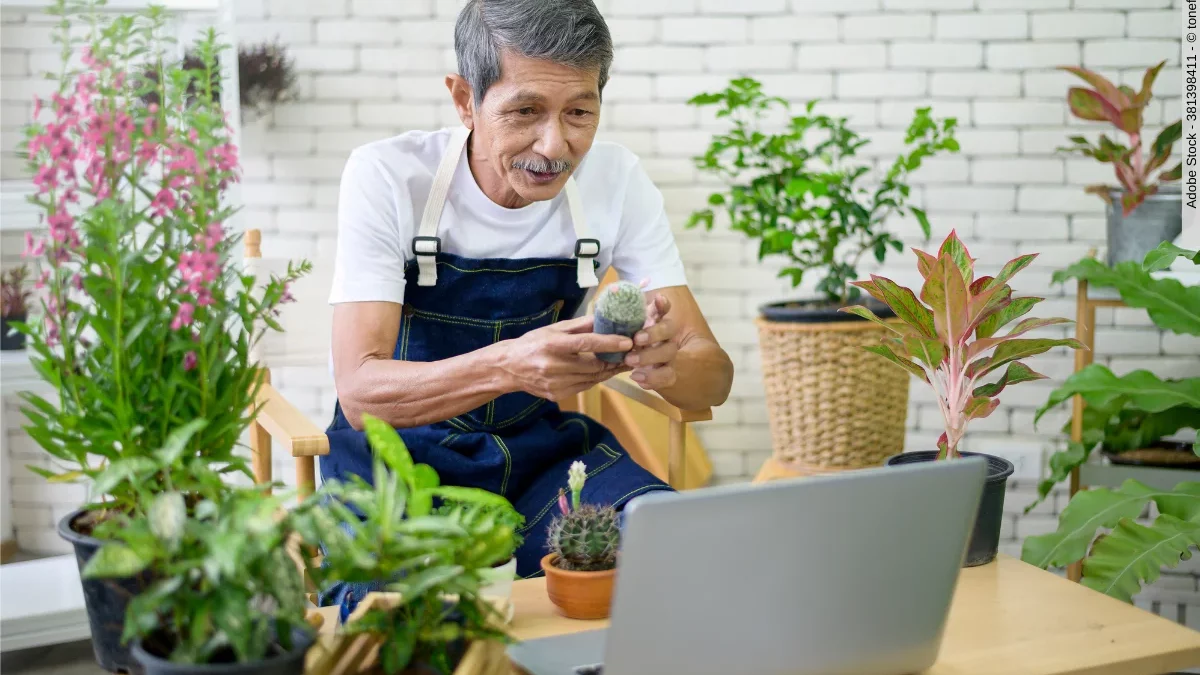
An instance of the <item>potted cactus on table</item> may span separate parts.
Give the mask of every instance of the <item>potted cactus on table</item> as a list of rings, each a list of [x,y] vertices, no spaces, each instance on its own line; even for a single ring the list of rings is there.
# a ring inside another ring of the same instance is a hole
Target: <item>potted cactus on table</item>
[[[1007,478],[1015,471],[1012,463],[1001,457],[960,451],[959,446],[971,420],[988,417],[999,405],[998,395],[1009,385],[1046,378],[1020,361],[1058,347],[1082,348],[1076,339],[1025,337],[1032,330],[1070,322],[1061,318],[1024,318],[1002,336],[999,330],[1030,311],[1043,297],[1014,297],[1008,280],[1031,263],[1037,254],[1023,255],[1006,263],[996,276],[976,276],[973,257],[952,230],[935,256],[916,249],[918,270],[925,281],[918,295],[888,279],[873,274],[870,281],[854,283],[890,308],[901,322],[884,322],[863,305],[843,309],[887,327],[890,334],[866,349],[889,360],[932,387],[944,417],[945,429],[937,441],[937,449],[903,453],[887,459],[887,465],[954,459],[964,455],[982,455],[988,462],[988,475],[965,561],[967,567],[990,563],[997,553]],[[986,376],[1000,371],[995,382],[983,383]]]
[[[640,286],[628,281],[620,280],[606,287],[597,297],[594,320],[594,332],[601,334],[616,334],[631,338],[645,326],[646,318],[645,298]],[[596,353],[597,358],[608,363],[621,363],[625,357],[625,353],[617,352]]]
[[[1126,138],[1124,143],[1101,134],[1095,146],[1082,136],[1070,136],[1071,145],[1062,149],[1112,164],[1119,186],[1093,185],[1085,189],[1101,197],[1107,205],[1107,261],[1109,265],[1130,261],[1139,262],[1160,243],[1174,240],[1182,230],[1181,190],[1178,183],[1182,173],[1182,162],[1167,168],[1174,144],[1180,140],[1182,131],[1180,119],[1167,126],[1149,143],[1143,127],[1143,112],[1152,97],[1152,87],[1165,60],[1145,71],[1140,90],[1116,85],[1101,75],[1087,69],[1071,66],[1060,68],[1083,79],[1092,88],[1072,87],[1067,94],[1071,114],[1082,120],[1109,123]]]
[[[619,518],[613,507],[579,503],[586,476],[586,466],[578,461],[571,465],[568,476],[570,496],[560,491],[559,501],[560,515],[550,524],[549,539],[551,551],[540,562],[545,573],[548,596],[560,613],[569,618],[582,619],[599,619],[609,616],[621,534]]]

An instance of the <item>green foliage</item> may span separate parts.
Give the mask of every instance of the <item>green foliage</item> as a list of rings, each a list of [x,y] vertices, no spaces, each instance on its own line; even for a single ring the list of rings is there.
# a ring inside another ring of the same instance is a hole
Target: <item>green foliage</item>
[[[998,395],[1009,385],[1045,378],[1019,360],[1059,347],[1080,348],[1084,345],[1073,339],[1027,338],[1022,336],[1038,328],[1070,322],[1063,318],[1023,319],[1003,336],[997,336],[999,329],[1027,313],[1041,298],[1013,298],[1008,280],[1031,263],[1037,254],[1020,256],[1004,265],[996,276],[975,276],[974,260],[953,230],[943,242],[936,257],[917,249],[917,267],[925,282],[918,295],[886,278],[872,275],[870,281],[852,282],[892,309],[901,323],[885,323],[865,307],[855,306],[842,309],[885,326],[892,334],[865,348],[914,374],[933,388],[944,416],[945,430],[938,442],[940,457],[958,457],[957,446],[971,420],[987,417],[999,406]],[[984,383],[982,378],[1005,367],[996,382]]]
[[[1083,560],[1083,584],[1129,603],[1143,584],[1158,578],[1162,567],[1174,567],[1191,556],[1191,547],[1200,545],[1200,482],[1182,482],[1172,491],[1156,490],[1134,480],[1127,480],[1119,489],[1095,488],[1078,492],[1060,515],[1059,526],[1055,532],[1026,538],[1022,551],[1022,560],[1044,569],[1051,566],[1062,567]],[[1152,501],[1160,514],[1149,527],[1135,521]],[[1096,535],[1102,529],[1110,529],[1109,533],[1096,540]]]
[[[1088,281],[1091,285],[1116,289],[1127,306],[1147,310],[1150,318],[1160,328],[1181,334],[1200,336],[1200,286],[1184,286],[1179,280],[1170,278],[1154,278],[1145,266],[1133,261],[1120,262],[1112,268],[1093,258],[1085,258],[1060,271],[1053,275],[1053,283],[1060,283],[1070,279]],[[1150,265],[1157,266],[1162,264],[1162,246],[1147,256]]]
[[[596,314],[604,317],[617,324],[626,326],[635,325],[640,328],[645,322],[645,298],[640,287],[632,282],[621,280],[607,286],[599,295],[596,302]]]
[[[615,568],[620,539],[620,532],[615,511],[610,508],[585,504],[556,518],[550,526],[549,537],[551,551],[557,555],[556,566],[566,570],[581,571],[595,571]]]
[[[44,240],[28,239],[26,255],[40,264],[39,318],[25,325],[33,368],[55,393],[49,396],[23,391],[29,434],[54,459],[51,470],[37,469],[51,481],[93,483],[88,509],[135,514],[146,502],[142,493],[175,490],[198,493],[214,472],[251,474],[244,458],[234,450],[257,409],[258,375],[250,350],[267,329],[279,329],[274,317],[291,282],[310,269],[307,263],[291,267],[285,276],[260,283],[240,273],[239,237],[224,231],[234,212],[225,193],[240,178],[233,138],[218,104],[211,99],[185,107],[189,77],[182,68],[162,66],[157,86],[161,106],[143,106],[139,97],[151,86],[142,76],[146,62],[161,64],[176,48],[161,7],[130,16],[88,12],[82,2],[60,2],[49,11],[62,17],[57,38],[65,62],[93,64],[56,74],[57,94],[26,128],[25,152],[39,190],[29,199],[52,225]],[[222,45],[210,30],[193,47],[209,72]],[[64,165],[67,150],[78,153],[76,171]]]
[[[485,639],[507,641],[508,636],[500,627],[498,610],[480,596],[481,589],[499,579],[500,571],[492,567],[512,557],[515,546],[512,507],[504,497],[483,490],[439,485],[438,476],[429,465],[415,464],[398,432],[383,421],[364,414],[367,438],[376,455],[373,471],[375,487],[353,474],[348,481],[327,481],[320,490],[322,508],[309,511],[296,525],[306,541],[323,542],[326,553],[321,567],[313,566],[308,571],[318,588],[334,580],[353,582],[389,581],[387,590],[400,593],[399,605],[393,610],[371,610],[361,619],[344,627],[345,633],[370,632],[385,637],[381,658],[387,673],[398,673],[411,663],[427,663],[447,674],[451,672],[450,646],[458,640]],[[431,504],[435,496],[453,505],[435,514]],[[450,615],[453,611],[462,616],[458,621]]]
[[[230,652],[239,664],[269,657],[275,644],[289,650],[293,645],[293,629],[311,632],[305,620],[305,599],[300,567],[287,555],[285,546],[293,533],[293,519],[304,510],[285,511],[286,496],[269,496],[259,487],[230,489],[212,501],[171,491],[146,496],[137,516],[118,514],[98,526],[95,534],[106,542],[81,572],[85,579],[125,577],[148,571],[154,583],[129,601],[122,640],[140,638],[146,649],[175,663],[206,664],[227,659]]]
[[[716,117],[729,119],[732,129],[714,136],[706,152],[694,159],[698,169],[727,183],[727,190],[709,195],[709,207],[692,213],[686,226],[712,229],[718,208],[728,215],[731,228],[759,241],[758,257],[782,256],[790,262],[779,275],[790,279],[793,286],[799,286],[807,272],[822,274],[816,288],[828,302],[840,306],[858,299],[859,291],[848,284],[859,276],[857,267],[863,255],[871,254],[881,263],[891,249],[900,252],[904,244],[883,227],[890,217],[912,215],[928,238],[931,228],[923,211],[908,204],[911,190],[907,182],[924,160],[943,151],[953,153],[960,149],[954,135],[958,124],[954,117],[937,121],[926,107],[917,110],[905,136],[906,153],[899,155],[875,185],[867,185],[873,162],[857,154],[871,142],[849,128],[846,118],[814,113],[817,101],[808,102],[803,115],[791,116],[779,134],[763,130],[767,115],[791,109],[786,100],[765,95],[759,82],[751,78],[737,78],[722,91],[697,95],[688,102],[699,107],[716,106]]]
[[[1140,90],[1134,91],[1131,87],[1115,85],[1105,77],[1093,71],[1075,66],[1059,68],[1077,76],[1093,88],[1073,87],[1069,89],[1067,99],[1072,115],[1083,120],[1108,123],[1128,137],[1128,146],[1101,134],[1098,145],[1093,145],[1083,136],[1070,136],[1072,145],[1059,149],[1091,157],[1102,163],[1111,163],[1122,193],[1121,206],[1124,215],[1128,215],[1148,197],[1156,193],[1160,184],[1180,180],[1182,162],[1171,169],[1164,168],[1171,155],[1174,144],[1180,140],[1182,133],[1181,120],[1166,126],[1150,144],[1143,137],[1143,112],[1152,97],[1152,86],[1166,60],[1146,69]],[[1087,191],[1098,195],[1111,203],[1108,185],[1088,186]]]

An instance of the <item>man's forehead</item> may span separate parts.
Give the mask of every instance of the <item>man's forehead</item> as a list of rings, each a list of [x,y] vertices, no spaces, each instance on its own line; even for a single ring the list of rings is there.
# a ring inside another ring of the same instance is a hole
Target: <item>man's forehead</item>
[[[527,87],[523,84],[521,88],[517,89],[510,93],[503,95],[503,99],[507,102],[512,103],[537,103],[546,101],[549,97],[542,92]],[[573,102],[587,100],[599,100],[599,96],[594,89],[581,88],[579,91],[570,96],[569,100]]]

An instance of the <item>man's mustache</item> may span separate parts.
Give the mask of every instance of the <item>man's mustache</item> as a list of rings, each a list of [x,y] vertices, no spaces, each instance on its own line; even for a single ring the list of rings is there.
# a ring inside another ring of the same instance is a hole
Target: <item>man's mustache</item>
[[[572,170],[572,163],[565,159],[552,160],[540,157],[535,158],[518,158],[513,163],[513,168],[539,173],[564,173]]]

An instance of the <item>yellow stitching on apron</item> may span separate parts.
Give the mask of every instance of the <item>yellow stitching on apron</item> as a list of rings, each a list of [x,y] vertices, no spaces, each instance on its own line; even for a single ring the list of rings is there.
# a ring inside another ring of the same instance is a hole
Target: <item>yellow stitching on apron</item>
[[[613,450],[605,444],[599,444],[597,447],[610,457],[609,461],[587,473],[585,477],[590,478],[609,467],[621,458],[620,453]],[[524,533],[529,531],[544,517],[557,501],[558,498],[556,494],[529,524],[517,531]]]
[[[475,430],[457,417],[456,417],[445,420],[447,423],[453,426],[461,431],[468,432],[472,432]]]
[[[460,436],[460,434],[450,433],[439,442],[439,446],[448,447],[448,443],[454,440]]]
[[[555,304],[530,316],[507,319],[492,320],[488,319],[476,319],[472,317],[462,317],[413,308],[410,310],[413,314],[436,321],[458,323],[466,323],[483,327],[491,327],[497,324],[518,325],[538,320],[553,312],[556,321],[560,308],[557,301]]]
[[[400,360],[406,360],[408,338],[411,325],[411,315],[402,315],[402,336]]]
[[[507,482],[510,476],[512,461],[512,457],[510,452],[506,445],[498,435],[492,434],[492,436],[500,446],[505,455],[506,460],[505,473],[502,482],[500,493],[503,497],[505,495],[507,487]]]
[[[495,403],[496,399],[491,399],[487,405],[486,424],[490,426],[492,424],[494,415]],[[496,323],[493,339],[493,344],[499,343],[502,328],[504,323],[502,320]]]
[[[504,428],[512,425],[522,420],[535,411],[540,406],[546,402],[545,399],[538,398],[533,404],[509,418],[496,424],[496,428]]]
[[[448,262],[438,260],[437,264],[464,273],[492,272],[505,273],[519,273],[549,267],[556,267],[573,268],[577,267],[577,263],[550,263],[537,265],[513,270],[509,270],[489,268],[482,268],[474,270],[467,270],[456,267]]]
[[[642,486],[631,491],[614,501],[613,505],[615,506],[620,505],[622,501],[636,494],[637,493],[655,488],[668,488],[671,486],[664,484],[652,484],[648,485]]]
[[[479,320],[470,320],[429,314],[418,310],[413,310],[414,315],[420,313],[424,319],[436,322],[474,327],[491,327],[491,322],[484,323]]]
[[[577,418],[570,418],[563,422],[560,426],[556,428],[556,431],[560,431],[569,424],[573,423],[577,423],[583,426],[584,440],[584,446],[581,455],[587,453],[591,448],[589,436],[590,434],[588,425],[584,420]]]

